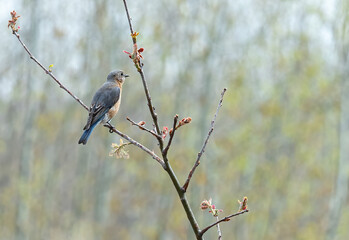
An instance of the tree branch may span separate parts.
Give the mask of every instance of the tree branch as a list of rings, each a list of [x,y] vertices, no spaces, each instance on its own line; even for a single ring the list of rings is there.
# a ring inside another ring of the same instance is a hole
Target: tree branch
[[[177,192],[183,207],[197,239],[202,240],[203,238],[203,234],[213,226],[217,225],[219,238],[221,238],[221,232],[218,225],[220,222],[227,221],[231,218],[249,211],[245,210],[228,216],[210,225],[202,230],[199,227],[188,201],[186,197],[186,191],[189,185],[191,179],[197,167],[200,163],[200,159],[205,150],[206,146],[214,128],[215,121],[222,103],[224,94],[226,89],[223,90],[216,112],[212,121],[210,129],[193,167],[189,173],[188,177],[182,188],[173,170],[167,157],[168,152],[171,146],[174,136],[178,119],[178,115],[174,116],[173,128],[170,134],[170,138],[164,150],[164,141],[161,135],[161,131],[158,122],[158,118],[152,103],[143,68],[143,65],[140,61],[140,53],[144,49],[137,49],[137,37],[138,33],[134,32],[126,2],[126,0],[123,0],[129,25],[133,44],[133,51],[132,58],[139,73],[141,78],[149,109],[155,128],[154,132],[142,126],[127,118],[133,125],[137,125],[141,129],[150,133],[157,138],[163,159],[156,155],[155,153],[125,134],[117,130],[114,126],[109,123],[103,125],[108,128],[110,133],[114,132],[132,144],[143,150],[143,151],[147,153],[161,165],[168,174]],[[32,60],[37,64],[63,89],[69,94],[87,110],[89,109],[81,100],[70,91],[53,75],[51,71],[46,68],[33,56],[29,50],[21,40],[20,37],[15,28],[16,18],[11,26],[13,33],[18,39],[21,44]],[[184,123],[190,123],[191,118],[186,118],[190,120]]]
[[[148,103],[149,110],[151,114],[156,130],[158,134],[161,134],[161,131],[158,123],[158,119],[157,115],[155,111],[155,107],[153,107],[150,95],[147,84],[145,76],[143,69],[143,67],[142,66],[138,72],[140,73],[146,96]],[[163,142],[161,138],[161,141],[159,141],[161,148],[162,151]]]
[[[200,230],[200,229],[193,212],[186,197],[186,194],[181,187],[179,182],[170,164],[166,155],[162,154],[165,164],[166,168],[165,169],[169,176],[177,192],[185,212],[193,230],[197,239],[198,240],[202,240],[202,236],[199,236]]]
[[[125,134],[119,131],[113,126],[109,123],[106,124],[102,126],[108,127],[110,132],[113,132],[117,134],[128,141],[134,145],[138,147],[147,153],[154,159],[161,164],[161,165],[165,170],[165,164],[163,160],[158,157],[155,153],[144,146],[138,142],[134,140]]]
[[[162,138],[161,136],[157,134],[153,131],[146,128],[141,125],[140,125],[132,120],[128,117],[126,119],[130,122],[131,122],[132,125],[137,126],[142,130],[143,130],[151,134],[157,138],[157,139]]]
[[[125,9],[127,16],[128,21],[131,34],[131,36],[132,36],[134,32],[133,29],[130,16],[129,13],[127,5],[126,0],[123,0],[125,8]],[[135,43],[136,45],[136,38],[134,38],[132,37],[134,45]]]
[[[148,104],[149,110],[153,120],[156,130],[157,134],[161,135],[161,133],[158,122],[158,118],[154,107],[153,107],[150,95],[145,76],[143,69],[143,65],[140,61],[138,57],[134,56],[134,60],[137,70],[139,73],[141,77],[146,97]],[[132,54],[137,54],[137,41],[136,39],[137,35],[133,30],[132,24],[127,5],[126,0],[123,0],[129,25],[132,39],[134,45],[133,50],[134,48],[134,53]],[[158,140],[161,151],[163,150],[163,142],[162,138]]]
[[[176,114],[174,118],[173,126],[172,131],[172,133],[170,130],[170,137],[167,145],[163,151],[163,155],[166,155],[167,156],[168,151],[171,145],[172,141],[173,138],[176,130],[176,127],[178,119],[178,115]]]
[[[51,71],[50,71],[46,68],[34,57],[30,51],[22,41],[19,34],[15,31],[12,31],[12,32],[17,38],[25,50],[28,54],[30,58],[42,68],[45,72],[47,74],[59,85],[59,87],[66,91],[70,96],[71,96],[81,105],[87,110],[89,110],[89,107],[82,102],[82,100],[81,100],[69,90],[53,75]]]
[[[172,169],[167,157],[167,151],[169,150],[163,151],[163,138],[158,139],[160,151],[161,151],[165,165],[165,169],[169,176],[176,190],[181,201],[183,207],[187,215],[187,217],[191,225],[197,239],[202,240],[202,236],[199,236],[200,229],[198,224],[192,211],[188,201],[186,198],[185,193],[182,189],[178,180],[173,170]],[[137,40],[136,42],[137,33],[133,32],[131,21],[126,2],[126,0],[123,0],[128,20],[130,28],[131,35],[134,46],[133,47],[133,53],[134,54],[130,55],[133,60],[138,71],[141,77],[150,113],[152,117],[157,133],[157,134],[161,134],[158,122],[157,114],[155,113],[155,109],[152,104],[151,99],[146,80],[145,75],[143,71],[143,64],[140,63],[140,58],[137,51]],[[172,139],[168,140],[172,142]]]
[[[59,86],[61,88],[64,90],[86,109],[89,112],[89,108],[83,103],[81,99],[80,99],[64,86],[54,75],[37,60],[26,46],[21,39],[19,34],[15,31],[11,31],[17,38],[21,44],[32,60],[44,70],[46,74],[48,74]],[[154,159],[161,164],[161,165],[164,169],[165,167],[164,161],[153,152],[141,144],[119,131],[114,127],[110,124],[108,125],[103,125],[108,128],[109,128],[110,132],[113,132],[117,134],[125,139],[134,145],[138,147],[147,153]]]
[[[203,230],[200,231],[199,235],[202,236],[203,236],[204,233],[214,226],[220,223],[225,221],[229,221],[232,218],[245,213],[249,212],[249,210],[245,209],[247,210],[240,211],[242,212],[235,213],[225,217],[220,220],[219,220],[203,229]]]
[[[221,240],[222,239],[222,235],[219,224],[215,225],[217,226],[218,240]],[[216,217],[217,221],[219,221],[219,217],[218,216]]]
[[[211,120],[211,125],[207,136],[205,140],[201,150],[198,154],[197,158],[194,164],[194,165],[189,173],[186,181],[182,188],[183,188],[184,191],[186,191],[189,185],[191,179],[196,169],[200,163],[200,159],[205,150],[206,146],[211,135],[214,129],[214,126],[216,118],[218,114],[219,110],[222,105],[224,95],[227,89],[225,88],[224,88],[221,94],[221,96],[216,112],[212,121]]]

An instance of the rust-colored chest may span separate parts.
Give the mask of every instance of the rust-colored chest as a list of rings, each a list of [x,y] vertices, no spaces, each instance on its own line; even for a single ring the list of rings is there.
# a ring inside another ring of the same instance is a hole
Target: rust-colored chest
[[[119,110],[121,101],[122,89],[121,87],[120,89],[120,93],[119,98],[115,105],[108,111],[107,116],[107,121],[108,121],[114,117],[117,113]]]

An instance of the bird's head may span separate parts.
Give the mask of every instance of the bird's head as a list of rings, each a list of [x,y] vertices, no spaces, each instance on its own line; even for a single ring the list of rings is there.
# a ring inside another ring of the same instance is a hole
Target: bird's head
[[[112,82],[116,82],[122,84],[123,84],[127,76],[128,77],[130,76],[126,74],[122,71],[120,70],[116,70],[111,72],[110,72],[107,77],[107,81]]]

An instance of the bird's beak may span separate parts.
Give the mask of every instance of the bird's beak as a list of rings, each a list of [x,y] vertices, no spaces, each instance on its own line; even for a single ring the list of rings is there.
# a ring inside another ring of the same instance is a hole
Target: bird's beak
[[[128,77],[130,76],[126,74],[123,76]]]

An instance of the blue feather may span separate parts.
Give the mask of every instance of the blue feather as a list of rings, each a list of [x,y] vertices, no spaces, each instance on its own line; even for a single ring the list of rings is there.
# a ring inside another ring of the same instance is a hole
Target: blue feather
[[[79,140],[78,144],[79,143],[80,144],[81,142],[84,146],[86,144],[88,139],[90,136],[90,135],[97,124],[101,122],[100,121],[104,118],[102,118],[98,121],[97,121],[92,125],[91,125],[89,129],[86,129]]]

